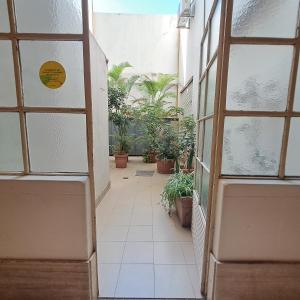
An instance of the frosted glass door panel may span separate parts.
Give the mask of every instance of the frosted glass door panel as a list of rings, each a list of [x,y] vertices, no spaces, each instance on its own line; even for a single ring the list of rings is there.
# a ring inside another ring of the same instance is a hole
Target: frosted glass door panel
[[[291,126],[290,131],[288,148],[286,166],[286,175],[289,176],[300,176],[300,118],[293,118],[291,122]]]
[[[14,72],[14,66],[12,52],[12,46],[10,41],[0,41],[0,106],[8,106],[12,107],[17,106],[16,90]]]
[[[288,90],[292,59],[293,47],[289,46],[271,46],[249,45],[232,45],[230,51],[229,72],[228,77],[227,100],[227,110],[234,110],[277,111],[285,111],[287,104]]]
[[[72,33],[78,34],[82,33],[82,13],[81,0],[15,0],[15,7],[17,19],[18,32],[23,33]]]
[[[205,131],[204,135],[203,152],[203,162],[208,169],[210,169],[211,155],[212,142],[213,124],[213,119],[210,119],[205,121]]]
[[[209,17],[212,6],[214,2],[214,0],[205,0],[205,26]]]
[[[271,37],[290,38],[295,37],[296,33],[298,11],[299,5],[299,0],[268,0],[264,1],[260,0],[234,0],[233,10],[232,31],[233,36],[265,37]]]
[[[0,113],[0,172],[14,172],[23,171],[23,165],[22,150],[20,130],[19,113]]]
[[[205,110],[204,112],[205,103],[206,87],[206,78],[204,78],[200,84],[200,97],[199,101],[198,116],[199,118],[204,116]]]
[[[200,200],[201,190],[202,173],[202,167],[199,161],[197,160],[196,159],[196,164],[195,181],[195,190],[197,193]]]
[[[224,137],[223,154],[222,173],[226,175],[271,175],[276,176],[278,175],[280,155],[282,142],[284,119],[280,118],[248,117],[229,117],[225,119]]]
[[[210,51],[210,56],[209,54],[210,59],[212,58],[217,49],[219,41],[220,24],[221,14],[221,5],[222,1],[220,0],[219,0],[211,22],[211,32]]]
[[[200,199],[201,206],[203,209],[205,215],[207,215],[208,199],[209,188],[209,184],[210,174],[205,171],[205,169],[203,169],[202,180],[201,194]]]
[[[300,62],[299,60],[298,67],[298,71],[296,85],[294,99],[294,111],[300,112]]]
[[[201,60],[202,65],[201,74],[203,74],[206,68],[207,64],[208,45],[208,33],[207,33],[202,46],[202,55]]]
[[[0,0],[0,32],[5,33],[10,32],[10,27],[8,15],[7,4],[7,0]]]
[[[206,104],[206,111],[205,115],[209,115],[213,113],[214,111],[214,103],[216,92],[216,82],[217,64],[217,59],[216,59],[211,67],[210,67],[208,75],[207,97]]]
[[[27,122],[31,171],[36,172],[87,172],[87,153],[86,130],[86,119],[84,115],[60,114],[51,114],[31,113],[27,115]]]
[[[21,41],[20,44],[22,71],[23,78],[24,100],[25,106],[52,107],[68,107],[81,108],[85,106],[84,85],[83,54],[82,42],[70,42],[66,41],[60,42],[53,41],[41,42]],[[65,70],[66,75],[66,79],[64,83],[60,88],[54,89],[49,88],[42,83],[39,74],[41,66],[48,61],[55,61],[61,64]]]

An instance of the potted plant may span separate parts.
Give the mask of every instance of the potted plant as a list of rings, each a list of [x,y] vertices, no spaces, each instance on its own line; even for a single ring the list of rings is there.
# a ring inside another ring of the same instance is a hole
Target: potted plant
[[[167,74],[159,74],[154,76],[143,76],[138,85],[142,95],[142,97],[134,101],[140,105],[136,111],[136,121],[139,122],[143,135],[140,139],[143,143],[145,148],[144,157],[144,162],[149,163],[155,163],[158,149],[158,136],[161,129],[168,120],[169,117],[176,117],[182,110],[170,105],[169,100],[174,100],[176,96],[173,89],[176,88],[176,76]]]
[[[132,117],[132,111],[131,106],[127,105],[126,101],[129,97],[131,90],[139,76],[134,76],[127,78],[123,78],[122,74],[125,69],[131,67],[131,66],[128,62],[117,65],[114,65],[108,74],[108,98],[109,118],[115,126],[116,132],[114,136],[115,140],[115,145],[113,145],[113,150],[115,158],[116,166],[118,168],[126,168],[128,160],[128,154],[130,147],[130,139],[128,135],[128,128],[130,124],[130,120]]]
[[[184,173],[190,173],[194,171],[193,164],[195,152],[195,130],[196,124],[193,118],[193,116],[185,116],[180,122],[180,136],[181,156],[182,166],[181,168]]]
[[[172,174],[174,170],[175,162],[178,158],[180,154],[180,146],[178,138],[178,134],[172,126],[173,125],[166,125],[162,127],[158,137],[157,171],[162,174]]]
[[[114,144],[113,149],[115,160],[116,168],[125,168],[127,167],[128,157],[128,153],[130,149],[130,141],[128,136],[123,134],[118,133],[115,137],[115,146]]]
[[[187,174],[180,172],[175,174],[171,175],[163,191],[161,201],[164,207],[168,210],[169,214],[176,208],[176,211],[179,218],[180,222],[183,227],[190,227],[192,218],[192,207],[193,203],[192,199],[193,189],[193,174],[189,173]]]

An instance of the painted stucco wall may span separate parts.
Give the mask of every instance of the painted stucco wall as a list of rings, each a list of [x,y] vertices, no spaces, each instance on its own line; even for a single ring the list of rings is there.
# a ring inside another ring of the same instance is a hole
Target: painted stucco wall
[[[156,73],[177,74],[178,66],[178,41],[177,16],[167,15],[140,15],[116,14],[94,13],[94,33],[97,40],[101,46],[109,61],[109,68],[114,64],[118,64],[127,60],[134,68],[130,69],[130,73],[139,74]]]
[[[204,12],[203,0],[195,0],[195,15],[191,20],[190,25],[190,29],[181,29],[180,32],[179,61],[179,91],[187,84],[193,76],[192,97],[192,106],[191,111],[196,118],[198,100],[199,88],[200,52],[201,39],[203,34]],[[205,234],[205,219],[199,205],[197,197],[195,195],[193,202],[193,219],[192,230],[195,254],[196,256],[196,261],[200,277],[202,272],[203,251]],[[179,104],[181,102],[179,98]]]
[[[201,39],[203,34],[204,14],[204,1],[200,0],[195,0],[195,16],[191,18],[190,25],[190,29],[181,29],[180,32],[179,60],[179,91],[186,85],[189,80],[193,77],[193,88],[192,99],[193,107],[192,109],[194,117],[195,115],[196,117],[199,88],[198,84],[199,80],[200,58],[200,50]]]

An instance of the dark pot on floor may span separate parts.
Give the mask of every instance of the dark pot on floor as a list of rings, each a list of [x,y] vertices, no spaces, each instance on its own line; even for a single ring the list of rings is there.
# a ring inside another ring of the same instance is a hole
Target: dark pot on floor
[[[148,153],[148,162],[151,163],[156,163],[157,162],[156,157],[156,153],[154,152],[150,152],[152,153]]]
[[[128,154],[115,154],[115,160],[116,168],[126,168],[127,166],[128,158]]]
[[[164,160],[157,160],[157,169],[158,173],[163,174],[172,174],[174,169],[175,160],[171,159],[166,159]]]
[[[192,197],[182,197],[176,199],[176,209],[178,217],[182,226],[185,227],[191,227],[192,217],[193,200]]]

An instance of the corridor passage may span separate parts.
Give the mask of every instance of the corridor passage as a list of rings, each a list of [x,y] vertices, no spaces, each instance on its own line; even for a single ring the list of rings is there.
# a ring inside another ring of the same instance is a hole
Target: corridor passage
[[[127,169],[116,169],[111,159],[111,188],[97,209],[97,217],[98,253],[100,297],[139,298],[200,298],[200,286],[194,256],[191,231],[180,226],[176,216],[170,217],[160,204],[160,195],[169,175],[156,174],[156,164],[144,164],[141,158],[134,158],[130,157]],[[149,174],[141,174],[144,176],[136,176],[136,171],[155,171],[153,175]]]

